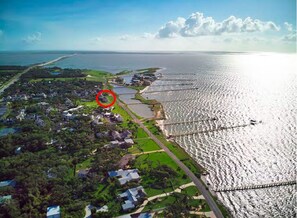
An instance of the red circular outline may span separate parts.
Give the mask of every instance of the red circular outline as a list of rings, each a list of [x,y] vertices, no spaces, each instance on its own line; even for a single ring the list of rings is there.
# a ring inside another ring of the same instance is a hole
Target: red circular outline
[[[113,91],[109,90],[102,90],[98,92],[96,96],[96,101],[98,105],[104,108],[107,108],[113,106],[116,101],[116,95]],[[113,96],[114,99],[113,100],[110,104],[106,105],[102,104],[99,100],[99,96],[104,93],[108,93]]]

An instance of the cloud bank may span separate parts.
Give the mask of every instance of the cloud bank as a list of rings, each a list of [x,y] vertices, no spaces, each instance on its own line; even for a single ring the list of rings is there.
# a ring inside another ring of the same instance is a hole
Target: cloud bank
[[[38,42],[41,41],[41,33],[39,32],[37,32],[33,34],[28,36],[25,38],[24,37],[22,41],[28,44],[33,44]]]
[[[224,20],[220,22],[216,22],[212,17],[205,17],[201,12],[192,13],[187,19],[180,17],[178,17],[176,21],[170,21],[160,28],[160,29],[156,35],[157,38],[173,38],[178,36],[187,37],[195,37],[207,35],[220,35],[230,33],[260,32],[271,31],[278,31],[281,29],[274,22],[270,21],[262,21],[258,19],[253,19],[250,17],[243,19],[234,17],[236,16],[231,16]]]

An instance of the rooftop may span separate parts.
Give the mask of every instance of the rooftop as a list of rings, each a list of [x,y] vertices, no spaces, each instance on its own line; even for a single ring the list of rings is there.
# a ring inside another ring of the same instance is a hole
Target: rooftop
[[[110,177],[118,177],[118,179],[121,185],[123,185],[128,182],[134,180],[140,179],[140,177],[138,173],[138,171],[137,169],[123,170],[121,169],[117,171],[109,171],[108,173]]]
[[[49,206],[51,207],[47,207],[47,217],[50,216],[56,215],[60,214],[60,206]]]

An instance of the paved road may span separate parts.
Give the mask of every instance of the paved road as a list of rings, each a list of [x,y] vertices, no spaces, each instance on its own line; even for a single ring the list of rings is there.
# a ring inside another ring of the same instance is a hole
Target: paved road
[[[136,123],[140,125],[149,136],[166,152],[191,179],[202,194],[204,197],[210,208],[214,213],[217,218],[222,218],[224,217],[208,190],[206,189],[204,185],[187,166],[178,159],[161,141],[145,127],[141,121],[129,110],[127,106],[125,106],[122,102],[118,101],[117,101],[120,106],[127,111],[127,112],[133,119]]]
[[[53,60],[43,63],[34,65],[29,67],[22,72],[13,77],[11,80],[0,89],[0,96],[4,91],[4,90],[8,88],[11,85],[17,81],[22,75],[26,73],[32,69],[36,67],[40,67],[48,65],[56,62],[61,60],[72,56],[76,54],[74,54],[70,55],[62,56]]]

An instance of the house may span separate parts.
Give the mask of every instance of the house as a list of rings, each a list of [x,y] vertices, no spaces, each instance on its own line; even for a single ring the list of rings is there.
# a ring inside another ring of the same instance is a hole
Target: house
[[[0,184],[0,188],[5,187],[12,186],[10,187],[15,187],[16,183],[14,180],[4,180],[6,181],[1,181]]]
[[[109,148],[107,149],[115,148],[119,146],[121,142],[117,141],[119,140],[113,140],[115,141],[110,141],[109,144],[104,145],[104,148]]]
[[[103,103],[107,103],[108,101],[108,100],[105,96],[101,95],[100,94],[99,100]]]
[[[19,147],[15,149],[15,154],[20,154],[22,151],[22,147]]]
[[[132,134],[129,130],[124,130],[121,134],[122,139],[129,138],[133,135]]]
[[[82,178],[86,178],[87,177],[90,170],[88,169],[82,169],[78,171],[78,177]]]
[[[7,195],[5,196],[0,196],[0,205],[3,204],[12,199],[12,196],[11,195]]]
[[[46,213],[47,218],[60,218],[61,214],[60,216],[60,206],[49,206],[51,207],[47,207],[47,215]]]
[[[136,206],[142,203],[147,194],[145,192],[142,186],[140,186],[133,188],[129,189],[123,193],[119,195],[120,198],[124,200],[124,202],[122,205],[122,207],[123,211],[127,211],[132,209]]]
[[[127,154],[123,156],[118,163],[118,167],[122,169],[122,168],[126,168],[126,167],[129,163],[131,161],[135,159],[135,156],[131,154]]]
[[[121,134],[117,131],[112,131],[111,134],[111,139],[114,140],[121,140],[122,139]]]
[[[17,119],[21,121],[25,118],[26,114],[25,111],[25,109],[21,109],[20,113],[16,116],[16,120]]]
[[[121,123],[119,122],[123,122],[123,117],[122,119],[121,115],[117,114],[115,114],[112,118],[113,121]]]
[[[69,120],[71,120],[75,118],[76,116],[77,115],[67,112],[69,111],[64,111],[63,114],[64,119]]]
[[[45,125],[45,123],[43,119],[41,118],[39,117],[41,116],[37,116],[35,120],[35,124],[38,126],[44,127]]]
[[[84,218],[90,218],[92,217],[91,214],[92,209],[95,208],[96,210],[96,212],[108,212],[108,206],[106,205],[102,206],[101,208],[90,205],[87,205],[85,208],[85,214]]]
[[[145,212],[144,213],[128,214],[116,217],[119,218],[153,218],[155,213],[151,213]]]
[[[143,79],[143,85],[147,86],[151,85],[152,82],[149,80],[145,79],[144,81]]]
[[[66,98],[65,103],[66,106],[71,107],[74,105],[72,101],[68,98]]]
[[[137,169],[133,169],[127,170],[120,169],[116,171],[109,171],[108,173],[109,177],[113,178],[116,177],[122,186],[128,182],[132,181],[136,181],[140,179],[140,177]]]
[[[124,139],[125,144],[129,146],[133,145],[134,143],[135,142],[131,139],[129,138],[125,138],[127,139]]]
[[[96,133],[96,137],[101,139],[104,138],[108,138],[109,136],[109,135],[107,131],[105,132],[100,132]]]
[[[106,117],[109,117],[113,114],[110,112],[105,112],[103,115]]]

